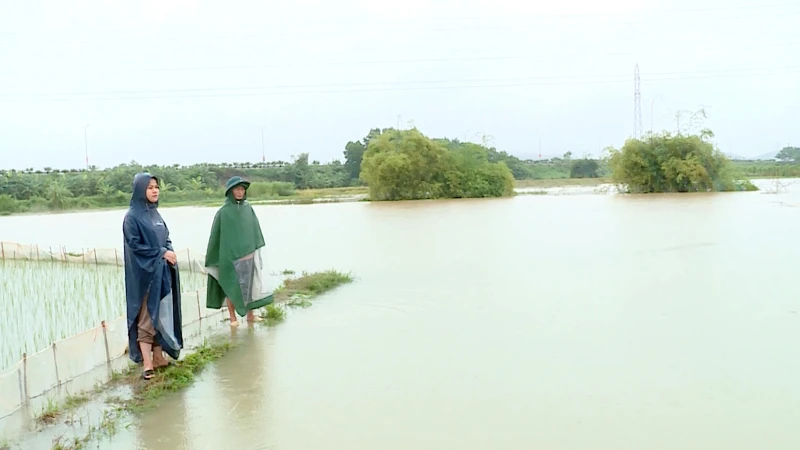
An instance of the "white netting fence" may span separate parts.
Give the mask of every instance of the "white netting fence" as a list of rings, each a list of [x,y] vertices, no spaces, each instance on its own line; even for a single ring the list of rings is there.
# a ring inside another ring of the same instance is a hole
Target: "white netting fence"
[[[128,338],[126,317],[122,316],[107,321],[103,321],[94,328],[55,342],[33,354],[22,354],[22,359],[0,373],[0,418],[10,415],[34,399],[42,397],[61,386],[104,365],[110,368],[112,361],[127,355]],[[122,265],[121,252],[111,249],[90,249],[79,252],[68,252],[65,248],[54,249],[4,242],[0,242],[0,256],[5,260],[23,260],[52,261],[56,263],[101,264]],[[211,326],[220,325],[226,310],[210,310],[205,307],[206,301],[205,289],[181,293],[181,305],[184,340],[184,347],[188,348],[201,342],[204,336],[205,325]],[[203,271],[203,255],[184,250],[177,253],[182,271]]]
[[[41,247],[37,245],[27,245],[16,243],[0,241],[0,260],[41,261],[61,262],[66,263],[124,266],[124,256],[122,251],[117,249],[106,249],[89,248],[77,250],[69,250],[65,247]],[[187,250],[175,250],[178,260],[178,265],[181,269],[192,273],[204,271],[203,267],[205,255]]]

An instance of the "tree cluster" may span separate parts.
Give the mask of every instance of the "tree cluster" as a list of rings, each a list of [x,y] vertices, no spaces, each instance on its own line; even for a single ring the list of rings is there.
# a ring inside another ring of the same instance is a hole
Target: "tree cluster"
[[[788,146],[781,149],[774,158],[781,162],[790,163],[800,164],[800,148],[796,147]]]
[[[612,180],[629,192],[639,193],[698,192],[751,190],[755,188],[750,182],[736,180],[729,160],[710,141],[714,134],[708,130],[702,130],[698,135],[690,135],[665,133],[648,135],[642,139],[628,139],[620,150],[610,149],[609,165],[612,171]]]
[[[363,155],[360,178],[368,185],[371,200],[396,200],[450,198],[500,197],[513,195],[514,176],[504,162],[490,162],[487,150],[480,145],[468,143],[453,144],[446,146],[425,136],[415,129],[405,131],[389,130],[369,140]]]

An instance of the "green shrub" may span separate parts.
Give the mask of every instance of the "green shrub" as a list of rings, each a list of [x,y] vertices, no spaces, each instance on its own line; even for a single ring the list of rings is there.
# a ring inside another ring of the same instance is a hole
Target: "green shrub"
[[[407,131],[390,130],[369,141],[362,163],[360,177],[369,186],[370,200],[400,200],[446,198],[498,197],[513,195],[514,176],[504,162],[489,163],[487,149],[475,144],[462,144],[448,148],[426,137],[415,129]]]
[[[254,199],[261,198],[287,197],[295,194],[295,191],[293,183],[287,182],[252,182],[248,190],[248,198]]]
[[[756,189],[751,183],[735,179],[729,160],[706,139],[714,136],[709,130],[703,130],[700,135],[672,135],[668,133],[647,136],[643,139],[629,139],[621,150],[612,150],[610,160],[613,181],[618,184],[627,188],[628,192],[639,193],[731,191]]]

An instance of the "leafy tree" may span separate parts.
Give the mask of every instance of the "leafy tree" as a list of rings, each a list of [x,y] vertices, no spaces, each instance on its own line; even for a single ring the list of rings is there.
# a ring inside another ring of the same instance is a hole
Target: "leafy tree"
[[[292,182],[297,186],[304,189],[309,187],[309,182],[311,178],[311,169],[309,165],[309,153],[301,153],[295,160],[292,166],[291,171]]]
[[[371,200],[402,200],[415,199],[506,196],[513,194],[513,176],[504,162],[490,163],[485,148],[474,144],[458,146],[452,151],[426,137],[416,129],[404,131],[386,130],[378,137],[370,140],[362,162],[361,179],[368,185]]]
[[[0,215],[6,215],[15,213],[18,209],[17,201],[9,195],[1,194],[0,197]]]
[[[350,179],[357,180],[360,174],[363,155],[366,150],[366,146],[362,142],[358,141],[355,142],[351,141],[346,144],[344,153],[345,161],[344,165]]]
[[[361,166],[364,153],[370,141],[371,140],[381,135],[384,132],[392,129],[385,129],[383,130],[376,128],[369,130],[368,135],[359,141],[351,141],[346,144],[344,153],[345,161],[344,165],[351,180],[357,181],[360,177]]]
[[[788,146],[780,150],[776,156],[776,159],[782,162],[787,162],[800,163],[800,148]]]
[[[572,161],[570,172],[570,178],[598,178],[600,167],[598,161],[586,158]]]
[[[643,139],[628,139],[621,150],[612,149],[609,163],[612,170],[612,178],[616,184],[626,187],[629,192],[641,193],[727,191],[755,189],[749,182],[738,182],[734,179],[728,159],[707,140],[714,135],[708,130],[704,130],[698,135],[673,135],[666,133],[649,136]]]
[[[46,192],[47,197],[52,207],[59,210],[64,208],[67,199],[73,197],[73,195],[65,186],[61,180],[53,180],[48,186]]]

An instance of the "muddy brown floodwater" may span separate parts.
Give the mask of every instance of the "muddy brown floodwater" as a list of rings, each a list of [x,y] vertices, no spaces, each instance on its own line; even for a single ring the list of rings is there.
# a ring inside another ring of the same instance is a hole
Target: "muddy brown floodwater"
[[[778,192],[638,197],[611,195],[521,196],[511,199],[370,204],[366,203],[257,207],[266,234],[271,269],[316,270],[334,268],[357,274],[357,282],[330,293],[276,327],[237,330],[241,345],[202,374],[192,387],[169,398],[100,447],[112,449],[305,449],[382,450],[417,449],[680,450],[800,449],[800,285],[797,281],[800,256],[800,186],[797,182]],[[121,211],[0,219],[0,235],[5,240],[90,247],[119,246]],[[203,250],[214,209],[163,209],[176,246]],[[775,183],[760,182],[768,190]]]

